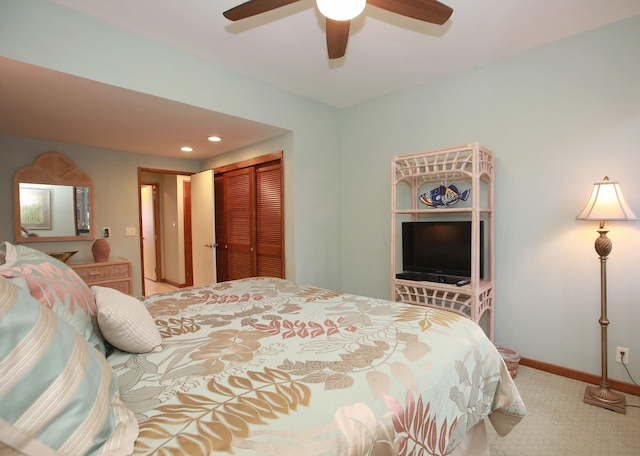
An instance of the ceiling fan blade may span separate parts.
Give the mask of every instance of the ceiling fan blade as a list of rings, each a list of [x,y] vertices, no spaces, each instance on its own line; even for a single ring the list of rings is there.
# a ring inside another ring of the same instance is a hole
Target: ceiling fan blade
[[[435,0],[367,0],[368,4],[405,16],[419,20],[440,25],[444,24],[451,16],[453,9]]]
[[[246,2],[228,10],[223,13],[226,18],[232,21],[237,21],[243,19],[285,6],[301,0],[250,0]]]
[[[326,18],[326,39],[329,59],[336,59],[345,56],[349,35],[350,26],[351,20],[338,21]]]

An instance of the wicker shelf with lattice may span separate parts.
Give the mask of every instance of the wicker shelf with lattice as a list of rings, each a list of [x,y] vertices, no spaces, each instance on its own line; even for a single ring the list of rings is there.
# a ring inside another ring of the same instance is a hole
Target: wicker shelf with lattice
[[[494,161],[492,152],[476,143],[469,145],[393,157],[391,163],[391,284],[392,300],[443,309],[457,313],[483,324],[489,337],[493,339],[494,327],[494,252],[495,238],[494,215]],[[409,221],[471,221],[471,272],[468,283],[458,287],[457,282],[442,283],[426,280],[410,280],[395,276],[402,271],[402,223]],[[431,201],[430,196],[439,189],[464,189],[464,199],[454,192],[454,198]]]

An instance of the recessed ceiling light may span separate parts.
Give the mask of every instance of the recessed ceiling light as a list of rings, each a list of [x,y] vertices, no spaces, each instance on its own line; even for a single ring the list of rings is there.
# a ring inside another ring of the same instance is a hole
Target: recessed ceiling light
[[[209,136],[208,139],[209,141],[214,142],[219,142],[223,139],[221,137],[217,136]]]
[[[193,150],[193,148],[186,146],[182,147],[181,146],[181,151],[186,152],[192,152]]]

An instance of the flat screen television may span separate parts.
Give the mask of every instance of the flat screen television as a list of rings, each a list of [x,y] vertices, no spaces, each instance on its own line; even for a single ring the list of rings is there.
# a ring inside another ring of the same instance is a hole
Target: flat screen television
[[[471,221],[439,221],[437,222],[402,222],[402,239],[403,271],[418,272],[448,276],[471,277]],[[484,278],[484,222],[480,221],[480,278]]]

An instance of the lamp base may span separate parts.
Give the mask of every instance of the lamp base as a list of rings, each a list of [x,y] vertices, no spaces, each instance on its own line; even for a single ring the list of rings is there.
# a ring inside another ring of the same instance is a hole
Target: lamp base
[[[621,414],[626,414],[626,405],[625,403],[626,399],[624,395],[620,393],[611,390],[607,387],[599,386],[587,386],[586,388],[583,402],[592,405],[594,405],[608,409]]]

